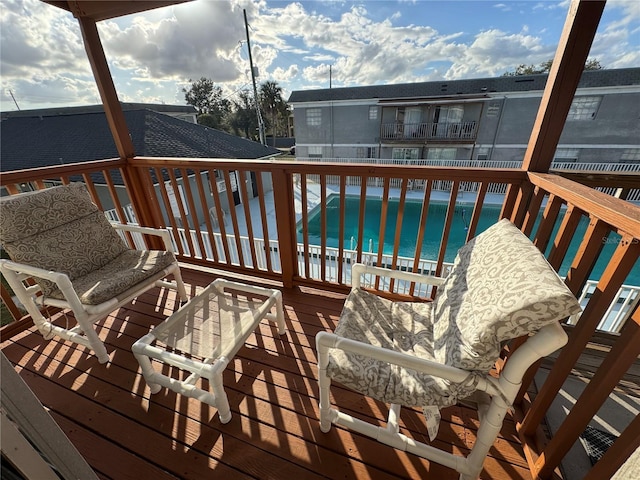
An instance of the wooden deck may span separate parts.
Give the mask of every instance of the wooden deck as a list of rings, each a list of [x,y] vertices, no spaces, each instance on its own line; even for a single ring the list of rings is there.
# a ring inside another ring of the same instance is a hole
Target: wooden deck
[[[252,335],[229,366],[224,377],[233,417],[229,424],[222,425],[214,408],[164,389],[151,397],[131,350],[132,343],[165,318],[175,308],[174,295],[164,290],[153,290],[100,323],[99,334],[106,342],[111,361],[103,366],[81,346],[57,340],[46,341],[32,328],[1,343],[2,351],[100,477],[104,479],[246,479],[377,479],[459,478],[454,471],[336,427],[326,434],[319,431],[314,336],[319,330],[334,329],[345,295],[306,288],[283,290],[287,333],[280,338],[269,322],[263,322],[258,334]],[[491,451],[481,478],[494,479],[531,478],[513,421],[508,417],[498,440]],[[450,451],[466,453],[474,440],[478,421],[474,411],[457,405],[445,410],[436,445]],[[331,390],[340,407],[364,417],[385,418],[385,406],[334,385]],[[425,439],[421,411],[404,409],[402,418],[407,434]],[[213,274],[184,269],[183,274],[193,293],[214,279]],[[257,279],[256,284],[272,287]]]

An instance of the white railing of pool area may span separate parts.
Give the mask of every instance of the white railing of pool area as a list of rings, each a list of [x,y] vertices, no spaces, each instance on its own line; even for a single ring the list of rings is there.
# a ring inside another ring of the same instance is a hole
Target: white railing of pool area
[[[396,165],[417,166],[484,168],[521,168],[523,162],[519,160],[511,161],[483,160],[468,160],[424,159],[400,159],[378,158],[357,158],[337,157],[331,158],[309,157],[296,157],[296,161],[309,162],[319,162],[336,163]],[[640,172],[640,162],[636,163],[602,162],[572,162],[554,161],[551,165],[550,170],[583,171],[591,171],[596,172],[600,171],[619,172]]]
[[[598,330],[613,333],[619,333],[635,307],[640,301],[640,286],[623,285],[617,293],[598,326]],[[235,236],[231,234],[226,235],[227,245],[230,257],[228,262],[225,254],[222,235],[218,232],[214,232],[213,238],[219,261],[236,266],[253,267],[249,238],[244,236],[239,237],[245,265],[241,265]],[[187,232],[183,227],[177,231],[185,256],[213,261],[214,259],[209,233],[205,231],[188,230],[195,252],[188,251]],[[297,256],[298,268],[301,276],[313,280],[321,280],[322,248],[316,245],[309,245],[308,258],[309,268],[307,272],[304,256],[304,245],[300,242],[297,246]],[[258,270],[267,271],[266,251],[271,257],[272,270],[277,273],[281,272],[278,240],[270,240],[268,251],[263,239],[255,238],[254,248]],[[334,247],[325,247],[325,280],[329,282],[337,282],[339,269],[339,249]],[[342,282],[347,285],[351,284],[351,265],[357,261],[357,251],[352,249],[343,249]],[[596,288],[597,281],[589,280],[578,299],[584,307]],[[435,274],[436,262],[432,260],[420,259],[418,266],[418,272],[426,274]],[[413,267],[414,259],[409,257],[397,257],[395,268],[410,271]],[[362,252],[361,262],[370,265],[377,264],[377,252]],[[431,286],[416,285],[413,295],[427,297],[431,296]],[[405,282],[396,282],[394,292],[408,295],[410,284]],[[393,260],[392,255],[383,255],[381,265],[391,267]],[[443,276],[448,274],[452,264],[445,262]],[[204,255],[199,246],[198,234],[200,234],[205,250]],[[175,232],[173,228],[169,228],[176,251]],[[567,323],[576,324],[579,314],[570,318]],[[369,287],[375,286],[372,281],[365,279],[363,285]],[[381,289],[389,286],[383,283]]]
[[[626,321],[640,301],[640,286],[622,285],[607,310],[597,328],[599,330],[612,333],[620,333]],[[588,280],[578,300],[583,308],[586,304],[596,290],[598,281]],[[571,325],[575,325],[580,317],[580,313],[569,318],[567,323]]]

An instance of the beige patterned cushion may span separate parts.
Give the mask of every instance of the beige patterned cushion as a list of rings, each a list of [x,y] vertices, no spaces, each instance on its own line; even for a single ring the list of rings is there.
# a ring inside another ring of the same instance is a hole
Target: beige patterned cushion
[[[141,281],[162,270],[175,261],[174,254],[165,252],[141,252],[130,250],[100,210],[92,202],[84,184],[75,183],[68,185],[1,198],[0,239],[11,259],[17,262],[67,274],[84,304],[98,304],[115,297]],[[46,297],[64,299],[55,284],[47,280],[36,279]]]
[[[431,321],[432,303],[404,302],[393,302],[359,289],[354,289],[346,299],[338,326],[335,331],[337,335],[381,347],[409,354],[424,359],[433,360],[433,342]],[[327,373],[330,378],[363,394],[387,403],[394,403],[413,406],[433,405],[444,406],[456,403],[458,397],[462,398],[473,392],[473,388],[460,387],[453,389],[442,379],[410,369],[391,365],[386,362],[336,349],[330,349]]]
[[[163,251],[147,251],[127,250],[106,265],[97,270],[91,272],[85,276],[71,280],[75,290],[83,304],[96,305],[116,297],[130,288],[170,266],[175,260],[174,253]],[[48,294],[52,298],[65,299],[59,290],[55,289]]]
[[[543,256],[524,234],[506,219],[490,228],[459,250],[453,268],[444,285],[439,288],[434,303],[413,303],[393,302],[355,288],[347,298],[335,333],[340,336],[468,370],[471,374],[464,383],[450,385],[442,379],[363,356],[331,348],[327,372],[329,377],[363,394],[385,402],[413,406],[433,405],[440,407],[451,405],[473,393],[479,374],[488,372],[499,357],[501,342],[534,332],[543,326],[562,319],[580,310],[578,302]]]
[[[491,369],[500,352],[502,342],[534,332],[546,325],[563,319],[581,310],[576,299],[541,253],[521,231],[507,220],[503,219],[469,242],[459,250],[450,274],[436,296],[434,304],[434,356],[439,362],[468,370],[487,372]]]

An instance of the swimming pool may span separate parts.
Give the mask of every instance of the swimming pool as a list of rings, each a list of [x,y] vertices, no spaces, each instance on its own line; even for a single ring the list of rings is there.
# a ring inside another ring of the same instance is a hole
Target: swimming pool
[[[448,205],[444,202],[431,201],[430,204],[420,258],[434,260],[437,258]],[[399,256],[412,258],[416,256],[415,248],[422,205],[422,201],[408,200],[405,203],[399,248]],[[473,212],[473,204],[457,204],[445,255],[445,262],[453,262],[457,251],[465,243],[468,225]],[[378,251],[378,240],[382,199],[367,197],[365,207],[364,232],[362,245],[364,251]],[[357,243],[360,202],[359,196],[347,195],[345,199],[345,215],[344,248],[356,247]],[[327,200],[327,247],[339,247],[340,199],[338,195],[330,195]],[[388,199],[388,213],[384,237],[383,254],[392,254],[399,203],[398,199]],[[613,253],[620,237],[613,232],[604,246],[603,251],[590,277],[593,281],[599,279],[606,265]],[[570,267],[570,263],[578,249],[581,239],[589,224],[589,218],[582,217],[559,274],[564,277]],[[308,222],[309,244],[321,245],[321,221],[320,208],[316,207],[309,213]],[[476,232],[481,233],[498,220],[501,209],[500,205],[484,204]],[[640,259],[624,283],[633,285],[640,285]],[[298,241],[302,243],[302,226],[298,224]],[[556,232],[561,222],[559,220],[556,224]],[[560,220],[565,213],[561,211]]]

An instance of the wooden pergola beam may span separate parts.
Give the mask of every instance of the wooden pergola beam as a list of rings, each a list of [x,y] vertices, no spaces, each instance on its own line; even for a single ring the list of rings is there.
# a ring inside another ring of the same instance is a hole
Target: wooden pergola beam
[[[100,39],[95,20],[88,17],[77,16],[79,22],[86,51],[96,82],[104,107],[107,120],[115,142],[120,159],[132,159],[135,154],[133,146],[122,110]]]
[[[555,56],[551,68],[523,162],[523,169],[532,172],[548,172],[552,162],[564,125],[587,59],[601,17],[607,0],[572,0]]]

